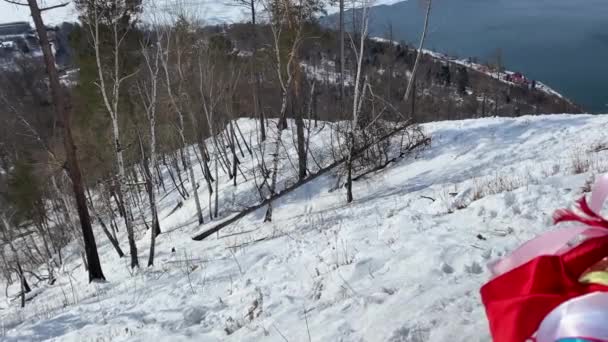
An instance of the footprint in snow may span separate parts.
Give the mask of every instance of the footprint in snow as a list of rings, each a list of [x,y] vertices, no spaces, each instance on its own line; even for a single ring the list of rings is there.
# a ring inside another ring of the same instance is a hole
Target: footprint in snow
[[[446,274],[450,274],[454,273],[454,268],[448,264],[447,263],[443,263],[441,267],[441,270]]]
[[[413,327],[404,326],[394,332],[388,340],[388,342],[424,342],[429,340],[430,334],[430,329],[428,328],[415,326]]]
[[[474,274],[479,274],[483,273],[483,268],[479,263],[475,261],[471,265],[467,266],[465,266],[465,270],[467,273]]]

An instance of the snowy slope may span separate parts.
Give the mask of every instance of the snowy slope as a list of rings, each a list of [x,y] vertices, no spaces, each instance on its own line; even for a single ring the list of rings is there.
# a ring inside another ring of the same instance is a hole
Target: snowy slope
[[[169,216],[178,196],[174,193],[163,199],[160,215],[164,233],[158,238],[156,266],[130,272],[127,258],[120,260],[101,234],[96,234],[107,284],[88,284],[80,260],[73,254],[54,287],[43,287],[23,311],[14,303],[0,300],[0,336],[3,341],[283,341],[489,341],[488,330],[477,290],[490,277],[485,264],[550,226],[552,211],[572,203],[591,174],[608,170],[607,152],[589,152],[608,140],[608,116],[558,115],[514,118],[492,118],[432,123],[423,126],[434,139],[431,147],[380,172],[354,183],[355,202],[346,206],[343,190],[328,191],[336,185],[334,175],[320,178],[284,198],[276,205],[273,223],[262,224],[264,210],[260,210],[202,242],[191,241],[191,236],[212,226],[197,227],[192,198],[180,210]],[[236,191],[224,177],[220,200],[234,211],[252,202],[251,183],[241,183]],[[313,133],[313,151],[318,154],[327,144],[329,124]],[[138,243],[142,264],[147,257],[149,235],[140,229]],[[255,128],[252,121],[240,120],[245,136]],[[208,198],[205,188],[200,188],[202,199]],[[12,285],[9,295],[19,290]]]

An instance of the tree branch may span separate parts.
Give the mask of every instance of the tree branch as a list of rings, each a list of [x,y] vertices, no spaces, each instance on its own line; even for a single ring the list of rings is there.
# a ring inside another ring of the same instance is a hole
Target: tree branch
[[[10,0],[4,0],[5,2],[16,5],[23,6],[30,6],[26,3],[21,3],[16,1]]]
[[[70,2],[67,2],[60,4],[43,8],[40,9],[40,12],[42,12],[59,8],[67,6],[69,3]],[[7,0],[6,0],[4,1],[9,1]]]

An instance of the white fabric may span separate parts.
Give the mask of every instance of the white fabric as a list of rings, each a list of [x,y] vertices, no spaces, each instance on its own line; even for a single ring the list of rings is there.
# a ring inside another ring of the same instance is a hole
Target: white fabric
[[[608,341],[608,293],[596,292],[572,299],[563,303],[546,316],[539,328],[536,338],[536,342],[554,342],[563,338],[570,338],[581,337],[592,338],[596,340]]]

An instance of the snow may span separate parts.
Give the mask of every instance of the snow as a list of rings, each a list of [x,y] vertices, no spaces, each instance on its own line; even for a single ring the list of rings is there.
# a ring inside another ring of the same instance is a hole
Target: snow
[[[300,65],[306,74],[315,80],[321,82],[328,84],[336,84],[340,82],[340,73],[336,69],[335,62],[327,59],[326,57],[321,60],[320,66],[315,65],[311,65],[305,62],[301,62]],[[345,70],[344,77],[344,84],[348,86],[354,86],[354,78],[351,70]]]
[[[272,223],[263,223],[264,210],[259,210],[199,243],[190,237],[213,226],[209,222],[198,228],[192,197],[170,216],[179,196],[175,191],[161,201],[160,215],[163,232],[157,240],[156,266],[130,271],[128,258],[119,259],[99,230],[96,235],[107,283],[88,283],[75,246],[65,251],[67,261],[54,286],[41,285],[22,311],[16,301],[0,300],[0,336],[3,341],[321,341],[490,341],[488,329],[478,290],[491,276],[485,265],[538,233],[551,228],[550,218],[554,210],[569,205],[582,194],[581,188],[593,174],[608,171],[608,153],[592,151],[608,140],[608,116],[578,115],[547,115],[512,118],[489,118],[430,123],[423,126],[433,140],[431,146],[353,184],[355,201],[346,205],[344,189],[335,190],[336,174],[323,176],[281,199],[275,206]],[[235,189],[226,177],[221,177],[220,199],[225,216],[257,201],[250,176]],[[322,165],[328,164],[329,124],[322,124],[313,131],[311,149]],[[137,236],[141,264],[147,259],[150,235],[140,226]],[[238,121],[246,137],[256,129],[254,120],[242,119]],[[295,158],[289,129],[283,134],[290,157]],[[247,155],[242,164],[246,175],[254,163]],[[127,251],[125,232],[121,228],[120,242]],[[18,292],[16,284],[9,287],[9,298]],[[199,190],[202,199],[208,198],[204,184]],[[287,162],[282,174],[294,174]]]
[[[3,41],[5,42],[0,41],[0,48],[4,48],[11,49],[16,47],[16,45],[14,41]]]

